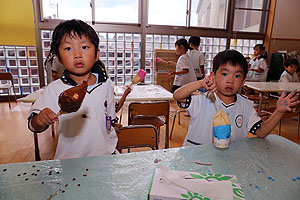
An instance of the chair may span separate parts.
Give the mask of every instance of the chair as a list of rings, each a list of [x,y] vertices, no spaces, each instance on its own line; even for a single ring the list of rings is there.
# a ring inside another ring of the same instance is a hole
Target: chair
[[[0,75],[0,80],[6,81],[5,83],[0,82],[0,90],[2,90],[2,92],[7,91],[9,103],[9,107],[11,110],[10,97],[11,88],[13,88],[14,95],[15,97],[15,102],[17,98],[16,97],[15,90],[13,82],[13,77],[11,73],[7,72],[1,72]],[[7,82],[7,81],[11,81],[11,83]]]
[[[291,110],[293,111],[288,111],[284,114],[282,118],[290,118],[298,116],[297,117],[297,138],[299,141],[299,136],[300,120],[300,114],[299,107],[295,107]],[[261,112],[262,115],[266,114],[267,115],[272,115],[272,114],[276,109],[276,107],[272,107],[264,109]],[[279,126],[279,137],[281,134],[281,121],[280,119]]]
[[[180,113],[182,112],[186,112],[185,109],[181,108],[179,108],[175,111],[171,111],[176,113],[174,114],[173,118],[172,116],[170,117],[174,119],[173,120],[171,129],[169,139],[170,137],[170,141],[172,139],[173,129],[174,129],[175,121],[178,114],[178,125],[180,125]]]
[[[169,102],[167,101],[157,101],[153,102],[133,102],[129,104],[128,111],[128,125],[145,125],[147,124],[155,126],[158,130],[158,135],[160,132],[160,126],[166,125],[165,147],[165,148],[169,148]]]
[[[130,152],[130,148],[147,147],[151,148],[153,150],[158,149],[158,133],[156,128],[152,125],[132,125],[128,126],[124,126],[120,128],[120,133],[116,134],[118,135],[118,141],[117,148],[120,152],[121,154],[122,149],[128,149],[128,153]]]

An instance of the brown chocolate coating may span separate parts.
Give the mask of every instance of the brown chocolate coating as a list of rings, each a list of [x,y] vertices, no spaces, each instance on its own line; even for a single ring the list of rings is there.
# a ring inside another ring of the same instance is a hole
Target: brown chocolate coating
[[[71,88],[64,91],[60,94],[58,103],[62,111],[65,112],[69,113],[71,112],[75,112],[79,109],[84,98],[87,90],[88,85],[86,81],[85,81],[81,84]]]

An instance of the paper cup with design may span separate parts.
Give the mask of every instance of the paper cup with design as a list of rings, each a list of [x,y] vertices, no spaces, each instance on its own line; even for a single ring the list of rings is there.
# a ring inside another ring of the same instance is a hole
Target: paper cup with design
[[[213,142],[215,147],[220,148],[228,148],[230,143],[231,133],[231,124],[228,115],[222,110],[218,100],[216,96],[216,99],[218,103],[219,109],[218,113],[214,116],[213,123]]]

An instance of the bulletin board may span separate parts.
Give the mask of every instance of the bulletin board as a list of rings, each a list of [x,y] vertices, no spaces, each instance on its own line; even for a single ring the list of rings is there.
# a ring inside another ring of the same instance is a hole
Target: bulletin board
[[[5,1],[0,1],[0,45],[6,45],[29,46],[36,46],[35,37],[34,18],[33,11],[32,0]]]

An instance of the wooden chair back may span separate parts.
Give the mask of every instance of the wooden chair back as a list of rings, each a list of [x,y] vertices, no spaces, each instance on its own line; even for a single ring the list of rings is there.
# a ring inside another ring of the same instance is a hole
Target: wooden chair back
[[[13,81],[13,77],[11,73],[7,72],[1,72],[0,75],[0,80],[8,80]]]
[[[128,149],[128,152],[130,152],[130,148],[147,147],[151,148],[153,150],[158,149],[158,134],[157,130],[154,126],[150,125],[132,125],[128,126],[124,126],[120,129],[120,133],[117,134],[118,138],[118,141],[117,148],[119,151],[123,149]]]

